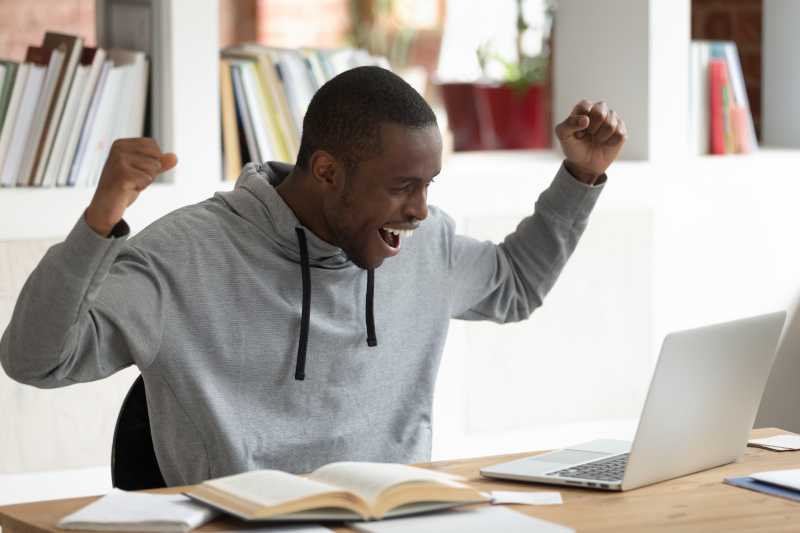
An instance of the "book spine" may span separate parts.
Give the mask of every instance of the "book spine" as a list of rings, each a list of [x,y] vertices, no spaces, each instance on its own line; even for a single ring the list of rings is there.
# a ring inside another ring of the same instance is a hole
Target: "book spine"
[[[735,43],[731,42],[724,43],[724,55],[727,63],[729,79],[737,106],[743,108],[744,131],[742,146],[745,153],[750,152],[756,149],[758,144],[753,120],[749,104],[744,78],[738,51]]]
[[[710,142],[711,154],[725,154],[725,144],[723,118],[723,85],[724,61],[717,59],[711,59],[709,62],[709,82],[710,110]]]
[[[241,156],[241,148],[239,144],[238,129],[236,118],[235,101],[233,91],[233,83],[231,75],[229,61],[222,59],[220,63],[220,84],[222,125],[223,131],[223,149],[224,175],[226,180],[235,181],[240,173],[242,165]]]
[[[747,117],[748,113],[746,108],[740,105],[736,105],[731,108],[731,119],[733,132],[734,146],[734,152],[741,154],[747,153],[751,151],[749,144],[749,134],[747,122]]]
[[[64,50],[65,56],[55,83],[54,90],[42,130],[42,135],[35,156],[30,179],[32,184],[38,186],[44,185],[45,171],[52,152],[53,145],[62,117],[63,112],[79,61],[83,43],[82,38],[48,32],[45,36],[43,46]]]
[[[3,62],[6,67],[6,71],[0,96],[0,131],[2,130],[15,80],[18,69],[18,64],[13,62]]]
[[[236,104],[243,127],[245,135],[247,151],[247,156],[244,162],[259,162],[259,156],[251,121],[251,116],[249,112],[243,86],[242,77],[242,71],[240,63],[231,63],[231,73]]]
[[[89,72],[86,83],[81,95],[75,119],[71,125],[62,160],[57,172],[56,186],[67,186],[71,170],[78,151],[78,145],[84,125],[88,118],[89,107],[97,88],[105,63],[106,51],[100,48],[84,48],[82,52],[81,63],[89,66]]]
[[[104,92],[106,83],[112,67],[112,61],[104,61],[100,76],[92,94],[91,102],[87,111],[87,117],[82,126],[79,140],[67,180],[67,185],[72,187],[76,185],[84,158],[86,154],[88,141],[93,127],[95,127],[95,121],[99,104]]]
[[[0,185],[5,186],[9,186],[14,184],[4,179],[3,170],[12,138],[24,93],[25,88],[31,67],[27,62],[19,65],[8,107],[6,116],[0,136]]]

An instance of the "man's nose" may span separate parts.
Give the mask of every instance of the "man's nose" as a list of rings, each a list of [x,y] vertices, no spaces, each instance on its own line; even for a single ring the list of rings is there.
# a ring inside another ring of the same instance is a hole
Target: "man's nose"
[[[406,216],[410,219],[416,219],[417,221],[421,221],[427,218],[428,213],[427,196],[427,188],[423,187],[420,187],[419,191],[410,198],[406,206]]]

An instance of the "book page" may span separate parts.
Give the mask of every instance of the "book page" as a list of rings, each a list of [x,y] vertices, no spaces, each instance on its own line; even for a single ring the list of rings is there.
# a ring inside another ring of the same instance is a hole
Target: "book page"
[[[384,490],[404,483],[419,482],[428,482],[454,486],[462,486],[456,482],[460,477],[401,464],[387,463],[355,462],[338,462],[323,466],[307,476],[311,479],[346,489],[358,494],[373,505]]]
[[[337,492],[341,490],[337,487],[284,472],[275,470],[260,470],[229,476],[207,481],[202,484],[221,490],[248,502],[262,506],[277,506],[295,500],[332,492]]]

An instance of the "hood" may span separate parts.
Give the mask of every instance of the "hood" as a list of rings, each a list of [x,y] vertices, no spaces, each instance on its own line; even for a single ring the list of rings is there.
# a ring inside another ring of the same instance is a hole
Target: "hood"
[[[292,170],[294,165],[276,162],[269,162],[264,164],[249,163],[245,165],[232,191],[219,192],[214,196],[225,202],[229,208],[258,228],[265,238],[273,242],[287,258],[296,263],[301,263],[301,256],[296,229],[301,228],[305,232],[310,266],[333,269],[355,266],[348,258],[343,250],[321,239],[303,225],[275,189]]]

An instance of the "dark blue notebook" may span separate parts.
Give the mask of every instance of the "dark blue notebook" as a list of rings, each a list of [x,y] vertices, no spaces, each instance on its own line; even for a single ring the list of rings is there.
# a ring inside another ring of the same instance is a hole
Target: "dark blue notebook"
[[[750,477],[739,477],[735,478],[726,478],[725,483],[750,490],[780,497],[791,500],[800,502],[800,491],[763,482]]]

